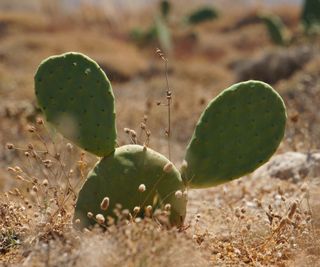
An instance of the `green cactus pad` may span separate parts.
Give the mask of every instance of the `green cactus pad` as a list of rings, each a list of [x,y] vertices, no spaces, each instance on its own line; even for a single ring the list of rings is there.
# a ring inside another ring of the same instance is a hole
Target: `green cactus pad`
[[[219,15],[218,11],[215,8],[211,7],[203,7],[195,11],[188,16],[187,15],[186,21],[190,24],[198,24],[207,21],[211,20],[216,19]]]
[[[171,6],[169,1],[167,0],[162,0],[160,3],[160,8],[162,17],[165,19],[167,19],[170,11]]]
[[[209,187],[223,183],[242,176],[253,171],[267,161],[276,150],[284,134],[286,119],[286,112],[284,103],[278,93],[271,88],[268,84],[257,81],[249,81],[236,84],[225,90],[209,103],[199,120],[191,140],[188,146],[185,158],[187,164],[182,169],[182,178],[187,181],[190,187],[197,188]]]
[[[266,25],[270,38],[271,39],[273,43],[280,45],[285,45],[288,41],[288,33],[286,27],[283,23],[280,17],[279,17],[275,15],[261,15],[260,17]]]
[[[305,28],[307,31],[313,28],[313,27],[320,26],[320,1],[318,0],[304,0],[303,8],[302,10],[301,19]]]
[[[99,66],[92,60],[86,56],[79,53],[67,53],[60,55],[50,57],[42,62],[39,67],[35,76],[35,90],[39,105],[45,115],[47,121],[54,125],[56,129],[62,133],[67,138],[84,149],[99,156],[104,156],[108,155],[114,150],[116,139],[114,98],[110,82]]]
[[[123,209],[127,209],[132,213],[134,206],[140,206],[142,211],[147,205],[151,205],[155,207],[167,203],[171,203],[171,211],[170,220],[173,225],[179,225],[183,222],[186,212],[186,198],[176,198],[174,193],[178,190],[184,190],[184,186],[182,182],[180,174],[174,166],[169,172],[165,172],[162,167],[171,162],[160,154],[148,148],[146,149],[138,145],[127,145],[116,149],[114,153],[109,156],[102,159],[89,174],[87,179],[79,194],[75,212],[75,219],[80,218],[83,226],[88,226],[94,224],[94,220],[87,218],[87,212],[91,211],[94,215],[100,213],[106,216],[115,217],[113,211],[117,203],[121,204]],[[104,197],[109,197],[110,201],[110,207],[105,211],[100,210],[100,203]],[[139,192],[138,188],[141,183],[146,186],[146,192]],[[155,199],[161,199],[161,203]],[[143,212],[139,215],[144,216]]]

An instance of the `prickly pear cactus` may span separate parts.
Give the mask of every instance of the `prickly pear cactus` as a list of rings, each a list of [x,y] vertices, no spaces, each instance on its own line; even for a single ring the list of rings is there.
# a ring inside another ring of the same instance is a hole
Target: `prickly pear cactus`
[[[284,45],[288,43],[289,39],[288,32],[280,17],[273,15],[261,15],[260,17],[266,25],[270,38],[271,39],[273,43],[280,45]]]
[[[149,148],[137,145],[128,145],[115,148],[116,136],[113,92],[109,81],[104,73],[94,61],[80,53],[68,53],[51,57],[42,62],[35,76],[35,89],[39,104],[47,120],[51,123],[66,137],[86,150],[103,157],[89,174],[80,192],[77,200],[74,219],[81,218],[81,225],[85,227],[95,224],[95,220],[87,217],[87,212],[118,218],[113,211],[117,203],[136,216],[144,216],[144,208],[150,205],[154,208],[170,204],[170,224],[181,226],[186,215],[186,187],[198,188],[212,186],[232,180],[252,171],[268,160],[277,148],[284,134],[286,115],[285,106],[280,96],[267,84],[257,81],[250,81],[236,84],[225,90],[211,102],[201,116],[187,150],[181,174],[167,158]],[[100,206],[102,199],[108,199],[108,206]]]
[[[305,0],[304,3],[302,12],[301,17],[301,19],[306,29],[306,30],[310,30],[313,26],[318,25],[319,27],[320,23],[320,0]]]
[[[99,156],[105,156],[111,153],[115,147],[116,136],[115,121],[114,98],[110,82],[102,70],[94,61],[83,55],[78,53],[68,53],[57,56],[50,57],[41,63],[35,76],[35,91],[39,105],[45,115],[47,121],[49,122],[67,138],[84,149]]]
[[[114,217],[113,211],[116,204],[121,204],[124,209],[128,209],[132,213],[135,206],[140,207],[139,216],[143,216],[144,210],[146,206],[151,205],[155,209],[156,207],[163,206],[168,203],[171,205],[170,214],[170,221],[172,225],[181,225],[186,215],[186,197],[177,198],[175,194],[179,189],[182,193],[185,189],[179,172],[171,162],[162,155],[149,148],[144,148],[138,145],[127,145],[116,149],[113,154],[101,160],[90,173],[86,182],[80,191],[74,217],[80,218],[83,225],[86,226],[94,223],[86,215],[89,210],[95,214],[101,213],[100,203],[105,196],[109,197],[110,201],[109,207],[103,215]],[[141,184],[145,185],[145,191],[141,193],[138,189]],[[170,168],[164,168],[170,164]]]
[[[191,140],[188,146],[185,158],[186,164],[182,170],[182,175],[190,187],[197,188],[214,186],[242,176],[253,171],[267,161],[276,150],[284,135],[286,118],[286,112],[284,104],[280,96],[270,86],[265,83],[257,81],[249,81],[236,84],[225,90],[209,103],[199,120]]]
[[[187,23],[192,24],[197,24],[214,19],[216,19],[219,15],[218,11],[212,7],[204,7],[197,10],[195,11],[188,16],[187,17],[186,19]]]
[[[160,3],[160,8],[162,17],[165,19],[167,19],[170,11],[171,7],[169,0],[162,0]]]

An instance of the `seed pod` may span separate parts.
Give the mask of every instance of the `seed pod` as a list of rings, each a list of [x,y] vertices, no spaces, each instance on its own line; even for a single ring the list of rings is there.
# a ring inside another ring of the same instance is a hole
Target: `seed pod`
[[[137,206],[135,208],[134,206],[133,212],[136,214],[140,212],[140,208],[141,207]]]
[[[110,201],[108,197],[107,197],[103,198],[103,199],[100,205],[101,210],[107,210],[109,206]]]
[[[178,199],[182,198],[182,194],[181,190],[177,190],[175,193],[175,197]]]
[[[146,186],[144,184],[140,184],[138,188],[138,191],[141,192],[145,192],[146,190]]]
[[[147,216],[151,217],[152,213],[152,207],[153,206],[149,205],[145,208],[146,214]]]
[[[105,221],[105,217],[101,214],[97,214],[95,217],[97,221],[99,224],[103,224]]]
[[[163,167],[163,171],[166,173],[167,173],[171,172],[173,168],[173,164],[170,162],[169,162]]]
[[[6,145],[7,149],[11,150],[12,149],[14,148],[14,145],[10,143],[7,143]]]

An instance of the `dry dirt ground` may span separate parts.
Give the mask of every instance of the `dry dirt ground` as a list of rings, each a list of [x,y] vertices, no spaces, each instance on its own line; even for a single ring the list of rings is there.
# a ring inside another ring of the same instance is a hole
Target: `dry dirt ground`
[[[169,81],[173,96],[171,124],[173,128],[171,146],[173,162],[179,167],[183,158],[185,149],[198,118],[208,102],[223,89],[244,77],[271,80],[273,87],[284,97],[288,110],[288,120],[285,138],[276,154],[295,151],[307,155],[303,167],[294,174],[290,170],[276,175],[270,173],[254,174],[210,189],[189,191],[188,212],[184,229],[167,229],[151,219],[139,220],[124,220],[103,232],[98,229],[82,232],[75,230],[72,224],[73,203],[79,186],[97,159],[73,147],[41,123],[33,91],[33,75],[39,63],[48,56],[69,51],[83,52],[98,62],[110,78],[116,98],[118,141],[120,145],[131,142],[122,129],[126,127],[134,129],[139,133],[139,126],[144,116],[148,115],[148,126],[151,131],[150,147],[167,155],[167,141],[165,135],[167,124],[167,109],[155,103],[165,100],[165,79],[163,62],[154,51],[159,45],[156,40],[137,44],[129,35],[134,27],[146,28],[153,23],[153,16],[157,11],[155,6],[133,12],[104,14],[89,6],[84,6],[71,14],[63,14],[59,8],[44,5],[40,12],[31,12],[0,10],[0,214],[0,261],[3,266],[236,266],[320,266],[320,202],[319,169],[315,165],[310,172],[310,159],[320,146],[319,131],[320,127],[320,69],[319,36],[304,36],[299,23],[299,7],[282,6],[269,11],[281,16],[293,36],[291,44],[284,47],[274,46],[264,26],[257,18],[258,7],[248,10],[227,7],[218,20],[189,27],[181,23],[182,10],[176,7],[169,19],[173,48],[165,53],[169,61]],[[66,179],[71,182],[73,190],[66,190]]]

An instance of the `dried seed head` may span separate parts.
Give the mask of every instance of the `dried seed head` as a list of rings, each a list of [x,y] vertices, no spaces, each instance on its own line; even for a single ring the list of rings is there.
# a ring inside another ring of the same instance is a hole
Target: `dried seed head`
[[[105,217],[101,214],[97,214],[95,217],[97,221],[99,224],[103,224],[105,221]]]
[[[307,183],[303,183],[301,187],[301,191],[303,192],[307,192],[308,190],[308,184]]]
[[[124,217],[128,217],[130,213],[131,212],[127,209],[123,209],[121,212]]]
[[[29,158],[30,154],[29,152],[25,152],[24,154],[27,158],[28,156]]]
[[[178,199],[182,198],[182,194],[181,190],[177,190],[175,193],[175,197]]]
[[[120,203],[116,203],[115,208],[119,210],[123,209],[122,208],[122,205]]]
[[[32,189],[34,192],[38,192],[38,188],[35,186],[33,186]]]
[[[92,212],[88,212],[87,215],[87,216],[89,219],[93,218],[93,213]]]
[[[180,167],[181,171],[182,172],[183,172],[187,169],[188,165],[187,161],[185,160],[184,159],[181,165],[181,169]]]
[[[183,197],[186,199],[188,199],[188,193],[186,189],[183,193]]]
[[[11,150],[14,149],[14,145],[11,143],[7,143],[6,145],[7,149]]]
[[[80,219],[76,219],[75,222],[75,224],[80,224]]]
[[[32,133],[35,132],[36,128],[33,126],[29,125],[27,129],[28,131]]]
[[[110,201],[108,197],[107,197],[103,198],[103,199],[100,205],[101,210],[107,210],[109,206]]]
[[[135,138],[137,135],[135,131],[134,130],[130,130],[130,133],[133,138]]]
[[[149,204],[146,208],[146,212],[149,213],[153,212],[152,211],[152,206],[150,205]]]
[[[141,123],[140,126],[141,129],[144,130],[146,129],[146,124],[145,123]]]
[[[74,146],[70,143],[67,143],[66,146],[68,151],[72,151],[73,147]]]
[[[135,206],[133,210],[134,213],[136,214],[140,212],[140,207],[139,206]]]
[[[166,174],[167,173],[171,172],[173,168],[173,164],[171,162],[167,162],[169,163],[165,164],[164,168],[163,166],[163,170]]]
[[[296,200],[295,202],[293,202],[290,208],[290,210],[288,216],[289,219],[293,219],[292,218],[295,213],[297,208],[297,204],[298,204]]]
[[[14,168],[16,172],[21,173],[23,172],[21,168],[19,166],[15,166]]]
[[[145,192],[146,190],[146,186],[144,184],[140,184],[138,188],[138,191],[141,192]]]
[[[235,215],[238,219],[241,215],[240,214],[240,209],[238,208],[236,208],[235,213]]]
[[[10,171],[15,172],[15,169],[12,167],[8,167],[7,170]]]
[[[43,125],[44,123],[42,119],[41,118],[37,118],[36,121],[37,124],[39,125]]]
[[[164,208],[165,208],[166,211],[170,211],[171,209],[171,204],[167,203]]]
[[[128,128],[124,128],[124,132],[127,134],[131,133],[130,132],[130,129]]]
[[[31,150],[35,149],[34,148],[32,144],[30,144],[32,143],[28,144],[28,148]]]

